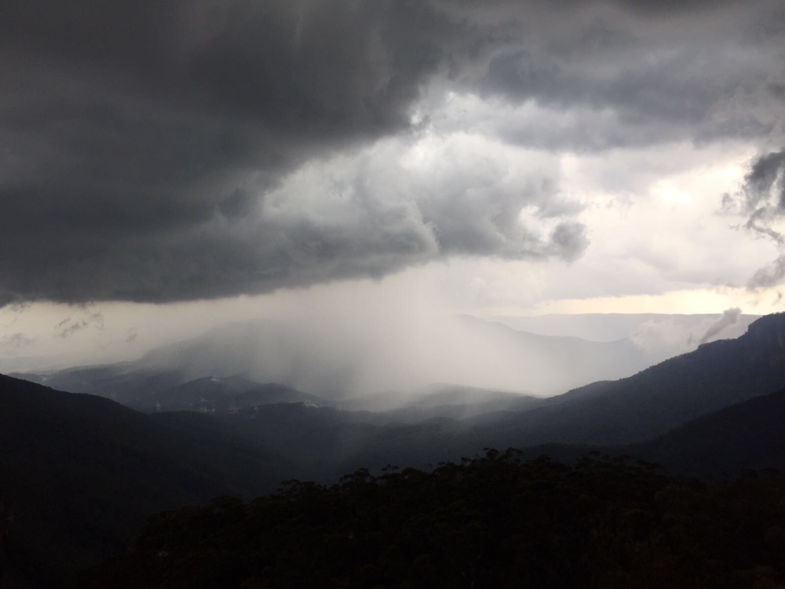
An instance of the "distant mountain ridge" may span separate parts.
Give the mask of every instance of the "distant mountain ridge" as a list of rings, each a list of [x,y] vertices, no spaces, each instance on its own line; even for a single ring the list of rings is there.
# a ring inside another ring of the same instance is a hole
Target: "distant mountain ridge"
[[[519,448],[547,445],[601,446],[620,449],[664,435],[700,416],[785,388],[785,313],[762,318],[752,324],[745,335],[735,340],[722,340],[700,346],[698,350],[666,361],[625,379],[595,383],[552,398],[542,399],[521,398],[521,402],[487,413],[465,418],[456,411],[432,412],[430,407],[412,405],[384,420],[373,414],[364,415],[333,410],[309,411],[299,407],[286,410],[287,427],[274,434],[284,409],[276,407],[259,407],[252,424],[244,414],[227,417],[228,425],[267,446],[283,435],[287,441],[278,447],[291,461],[300,463],[306,470],[319,463],[321,478],[331,471],[325,467],[333,458],[343,471],[361,466],[380,468],[389,463],[402,463],[422,467],[475,454],[484,447]],[[429,419],[411,419],[419,413]]]
[[[352,461],[373,467],[376,461],[396,459],[396,452],[422,464],[470,453],[484,446],[525,447],[542,444],[619,445],[637,443],[665,433],[697,417],[785,387],[785,313],[756,319],[741,338],[706,343],[693,352],[671,359],[621,380],[596,382],[544,400],[457,387],[414,398],[407,405],[386,414],[293,410],[286,414],[291,426],[284,433],[291,441],[279,449],[295,463],[308,448],[336,448],[336,454],[350,469]],[[267,423],[269,432],[275,431],[274,421],[282,411],[271,407],[279,403],[295,402],[328,405],[305,393],[278,385],[265,385],[247,398],[236,393],[253,385],[242,378],[209,378],[176,383],[184,378],[181,372],[142,373],[140,383],[132,370],[112,376],[110,369],[106,379],[94,381],[109,386],[118,382],[137,397],[128,396],[134,406],[153,412],[160,401],[160,409],[184,409],[222,413],[237,411],[236,419],[227,420],[226,427],[239,429],[257,445],[275,442],[269,435],[255,435],[256,425],[244,423],[252,414],[256,424]],[[484,325],[482,329],[499,330],[505,337],[518,338],[517,333],[502,326]],[[245,409],[255,406],[263,407],[250,415]],[[75,377],[80,371],[72,371],[59,377]],[[435,448],[431,454],[418,443]],[[303,431],[301,438],[309,443],[300,443],[297,431]],[[331,459],[329,452],[322,457],[323,462]],[[143,388],[146,382],[160,387]],[[301,464],[313,465],[309,458]]]
[[[734,340],[721,340],[700,346],[698,350],[666,361],[625,379],[594,383],[555,397],[523,403],[522,407],[488,413],[466,419],[444,419],[405,426],[390,425],[373,433],[374,441],[361,445],[354,458],[357,464],[382,467],[386,462],[397,460],[422,466],[472,455],[482,447],[519,448],[547,445],[601,446],[619,448],[645,442],[703,416],[785,388],[785,313],[758,318],[743,336]]]
[[[544,405],[523,413],[498,417],[487,416],[485,430],[500,444],[522,447],[541,443],[624,444],[639,441],[659,435],[699,416],[785,387],[785,312],[763,317],[752,323],[744,335],[734,340],[721,340],[701,345],[696,351],[670,359],[624,379],[594,383],[548,399]]]
[[[276,383],[293,391],[306,391],[326,402],[345,402],[350,398],[388,390],[398,395],[412,393],[377,380],[375,391],[355,390],[350,387],[355,372],[362,371],[364,363],[384,365],[383,354],[367,346],[361,352],[371,358],[342,358],[331,363],[322,361],[318,354],[330,355],[333,350],[316,347],[302,333],[290,333],[270,320],[225,325],[193,339],[152,350],[139,360],[111,365],[77,367],[48,373],[15,375],[62,390],[102,395],[132,407],[150,409],[152,398],[181,385],[202,379],[243,379],[257,383]],[[463,316],[455,322],[463,345],[470,341],[472,353],[463,348],[460,362],[453,364],[457,370],[476,362],[484,362],[482,369],[464,371],[465,382],[444,369],[434,380],[424,381],[413,389],[429,387],[435,382],[449,382],[458,387],[510,391],[538,395],[555,394],[595,380],[626,376],[650,365],[653,358],[628,340],[612,342],[594,342],[573,337],[538,335],[515,330],[507,326]],[[305,393],[299,392],[294,400],[304,400]],[[477,384],[485,378],[496,384]]]
[[[194,411],[206,413],[231,413],[261,405],[302,402],[317,405],[325,404],[321,398],[275,383],[257,383],[244,378],[235,376],[226,378],[206,377],[184,383],[155,394],[151,397],[142,399],[136,405],[138,409],[160,411]]]

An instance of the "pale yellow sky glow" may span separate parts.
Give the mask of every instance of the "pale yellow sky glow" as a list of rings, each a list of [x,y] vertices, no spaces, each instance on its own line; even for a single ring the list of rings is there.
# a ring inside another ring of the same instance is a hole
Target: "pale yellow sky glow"
[[[672,291],[656,295],[640,295],[600,297],[583,299],[562,299],[544,302],[525,312],[518,308],[491,308],[482,310],[482,315],[487,316],[542,315],[547,314],[616,313],[694,314],[721,313],[730,308],[739,308],[745,314],[767,314],[782,311],[781,294],[774,288],[752,291],[742,288],[725,288],[720,290],[702,289]]]

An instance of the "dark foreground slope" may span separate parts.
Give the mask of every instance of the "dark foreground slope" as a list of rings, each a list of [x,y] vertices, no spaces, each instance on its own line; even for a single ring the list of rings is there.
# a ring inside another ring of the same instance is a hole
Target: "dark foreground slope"
[[[626,448],[625,452],[648,461],[659,463],[672,472],[684,475],[707,477],[729,477],[736,476],[746,469],[775,469],[785,473],[785,389],[771,394],[760,396],[701,417],[652,440]]]
[[[543,454],[564,462],[573,464],[588,454],[607,456],[623,456],[657,465],[662,472],[681,477],[695,477],[705,480],[728,480],[742,475],[748,471],[778,471],[785,474],[785,389],[757,397],[697,418],[664,434],[638,444],[609,446],[545,444],[527,448],[527,454]]]
[[[516,453],[489,452],[484,458],[458,464],[444,464],[430,473],[409,469],[376,478],[361,470],[330,487],[296,482],[281,493],[256,499],[250,504],[224,497],[202,508],[188,508],[152,519],[126,556],[95,573],[85,587],[173,588],[404,587],[453,588],[486,587],[599,587],[693,588],[780,587],[785,581],[785,480],[781,477],[752,477],[725,483],[706,484],[667,478],[646,467],[586,459],[571,468],[541,458],[524,463]]]
[[[148,514],[159,510],[207,500],[214,496],[229,493],[251,496],[273,488],[278,479],[274,463],[262,452],[236,440],[218,425],[196,415],[181,420],[177,415],[157,421],[103,398],[66,393],[0,375],[0,566],[0,587],[60,586],[69,573],[117,551]]]

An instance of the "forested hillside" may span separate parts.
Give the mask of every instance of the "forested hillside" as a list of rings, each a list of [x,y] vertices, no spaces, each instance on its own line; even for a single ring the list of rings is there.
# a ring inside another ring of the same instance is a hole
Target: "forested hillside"
[[[488,451],[483,458],[438,466],[432,473],[407,468],[375,477],[361,469],[329,487],[291,481],[282,492],[246,503],[226,496],[200,508],[188,508],[158,516],[147,525],[125,557],[90,575],[84,586],[127,588],[234,588],[501,587],[606,587],[695,588],[780,587],[785,580],[785,477],[753,475],[729,482],[711,484],[667,478],[646,465],[586,457],[572,468],[541,458],[525,461],[518,452]]]

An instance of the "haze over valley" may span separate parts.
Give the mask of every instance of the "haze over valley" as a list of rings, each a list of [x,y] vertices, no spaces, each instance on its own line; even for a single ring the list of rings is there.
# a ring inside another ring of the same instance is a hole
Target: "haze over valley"
[[[657,316],[627,317],[631,334],[613,341],[595,341],[569,336],[550,336],[516,330],[502,324],[464,316],[431,320],[426,329],[400,320],[384,325],[384,329],[346,328],[333,317],[323,322],[316,320],[287,321],[268,319],[222,325],[192,339],[153,349],[135,361],[22,375],[63,390],[118,396],[123,378],[132,389],[140,375],[159,375],[163,385],[179,385],[194,379],[239,377],[259,383],[275,383],[307,391],[335,401],[354,400],[394,407],[398,398],[445,386],[471,387],[550,397],[582,384],[628,376],[673,355],[694,350],[700,343],[743,332],[754,317],[734,314],[730,320],[725,316]],[[576,325],[601,319],[595,316],[570,316]],[[549,319],[563,328],[566,317],[555,317]],[[620,318],[607,316],[608,324]]]

